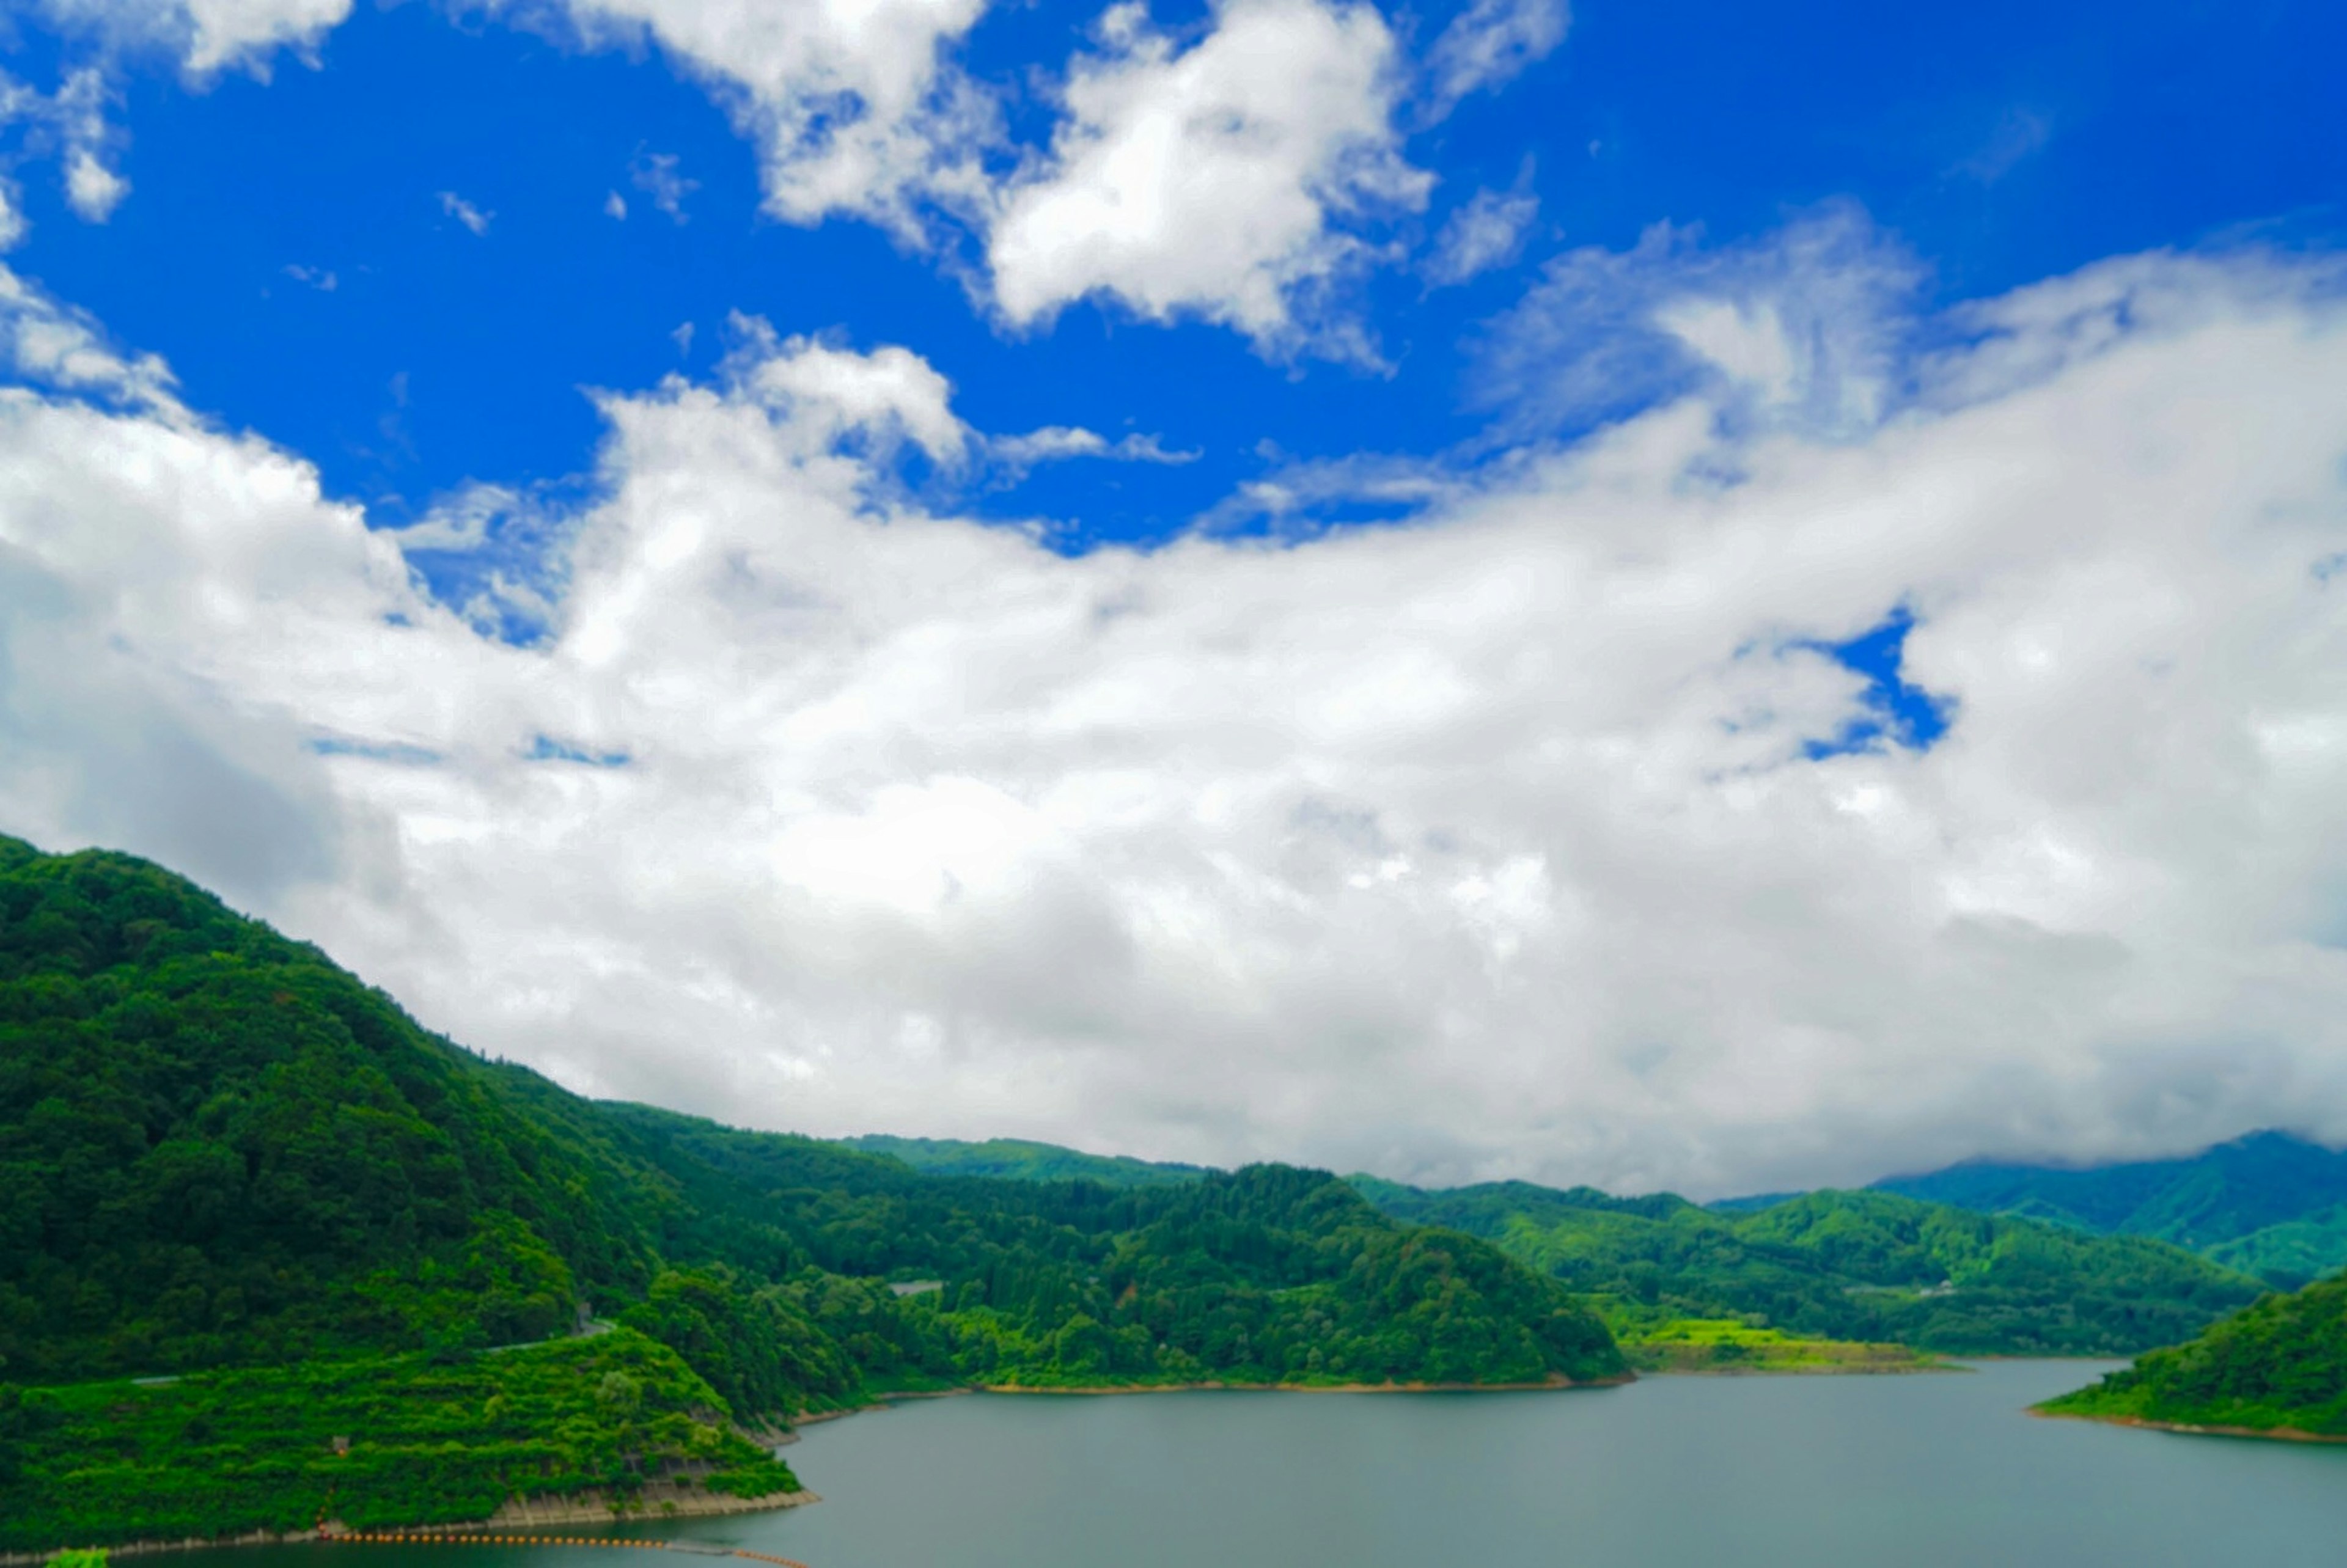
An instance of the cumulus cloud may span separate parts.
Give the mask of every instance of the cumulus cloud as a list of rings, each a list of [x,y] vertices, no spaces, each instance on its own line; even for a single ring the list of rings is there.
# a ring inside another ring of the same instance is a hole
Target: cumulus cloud
[[[1413,528],[1338,529],[1288,548],[1207,538],[1075,556],[917,503],[890,471],[980,445],[917,355],[742,333],[720,374],[611,396],[593,497],[567,510],[542,636],[504,640],[422,593],[401,549],[280,451],[135,401],[25,388],[0,399],[0,823],[53,844],[118,842],[200,872],[386,985],[435,1025],[577,1083],[776,1127],[1042,1135],[1180,1158],[1282,1156],[1435,1180],[1506,1173],[1705,1192],[1866,1176],[1987,1149],[2097,1154],[2178,1147],[2263,1122],[2347,1132],[2347,338],[2334,281],[2259,258],[2143,257],[1977,307],[1901,362],[1913,389],[1871,426],[1722,418],[1768,362],[1659,290],[1648,302],[1738,364],[1573,446],[1532,439],[1486,477],[1443,486]],[[1907,608],[1906,677],[1952,704],[1938,743],[1812,754],[1867,709],[1864,682],[1821,651]],[[428,541],[458,551],[495,539],[496,497]],[[55,333],[79,318],[16,292]]]
[[[68,203],[77,214],[87,221],[104,223],[129,191],[129,183],[103,164],[93,151],[80,148],[68,156],[67,163],[67,193]]]
[[[112,45],[159,44],[178,53],[190,77],[210,77],[225,67],[240,67],[266,77],[272,56],[284,47],[306,54],[350,15],[351,0],[37,0],[52,20],[80,31],[93,32]]]
[[[1008,132],[999,89],[973,78],[956,57],[987,0],[828,0],[788,6],[743,0],[490,0],[487,11],[595,46],[653,45],[702,82],[758,147],[768,211],[794,224],[853,215],[885,226],[907,246],[953,257],[972,242],[984,257],[971,291],[1017,327],[1044,323],[1076,300],[1111,301],[1153,322],[1193,318],[1231,325],[1273,354],[1312,352],[1374,363],[1376,345],[1332,298],[1348,276],[1401,255],[1375,234],[1381,222],[1423,208],[1431,178],[1402,157],[1404,101],[1426,122],[1479,87],[1501,81],[1562,39],[1566,14],[1558,0],[1478,0],[1437,38],[1423,71],[1412,70],[1381,14],[1368,0],[1221,0],[1201,36],[1180,38],[1154,25],[1141,0],[1111,5],[1049,95],[1058,111],[1046,146],[1020,145]],[[260,72],[281,47],[308,50],[348,15],[348,0],[145,0],[123,9],[51,0],[52,13],[104,34],[166,42],[196,77],[238,63]],[[76,210],[100,220],[128,187],[92,145],[75,152],[67,170]],[[677,222],[693,186],[669,155],[646,155],[630,169],[631,184]],[[1520,203],[1477,209],[1445,264],[1454,270],[1506,246],[1495,225],[1530,216]],[[494,214],[445,192],[446,211],[479,234]],[[603,210],[624,220],[629,200],[610,190]]]
[[[995,138],[993,103],[943,56],[981,16],[986,0],[817,0],[812,4],[775,5],[764,0],[567,0],[568,12],[589,41],[648,37],[712,87],[762,150],[768,208],[784,220],[813,224],[835,212],[866,217],[917,238],[923,227],[916,210],[918,200],[974,200],[984,190],[979,153]]]
[[[1365,258],[1365,244],[1333,220],[1415,210],[1423,204],[1430,179],[1403,161],[1392,117],[1398,90],[1394,38],[1374,7],[1309,0],[1225,0],[1203,39],[1183,48],[1133,0],[1108,11],[1100,28],[1101,52],[1072,64],[1050,159],[1010,190],[987,240],[997,302],[1013,323],[1030,324],[1088,295],[1112,299],[1153,321],[1192,316],[1232,325],[1267,347],[1286,345],[1311,325],[1298,323],[1297,302]]]

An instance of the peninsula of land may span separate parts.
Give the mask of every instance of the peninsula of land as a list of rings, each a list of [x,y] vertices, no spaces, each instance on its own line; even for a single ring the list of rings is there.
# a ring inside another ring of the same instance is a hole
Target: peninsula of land
[[[2347,1442],[2347,1277],[2333,1277],[2287,1294],[2273,1294],[2185,1344],[2151,1352],[2096,1385],[2036,1407],[2039,1413],[2185,1433],[2312,1442]]]

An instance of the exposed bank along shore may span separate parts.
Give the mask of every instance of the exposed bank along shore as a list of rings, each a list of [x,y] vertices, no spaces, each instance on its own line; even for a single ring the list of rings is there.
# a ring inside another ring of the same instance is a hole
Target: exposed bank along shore
[[[483,1535],[518,1538],[517,1544],[551,1527],[628,1523],[781,1510],[820,1501],[819,1494],[805,1490],[743,1499],[686,1489],[666,1481],[651,1483],[617,1503],[600,1491],[509,1501],[487,1519],[385,1531],[357,1531],[331,1520],[315,1529],[289,1532],[254,1532],[231,1536],[138,1541],[107,1547],[109,1556],[247,1546],[376,1541],[419,1543],[448,1537],[476,1544]],[[69,1542],[47,1551],[0,1553],[0,1568],[36,1568]],[[610,1537],[592,1543],[692,1551],[693,1545]]]
[[[2167,1421],[2137,1417],[2033,1409],[2027,1413],[2042,1419],[2086,1421],[2178,1434],[2317,1444],[2347,1444],[2347,1435],[2316,1433],[2292,1428],[2263,1428]]]

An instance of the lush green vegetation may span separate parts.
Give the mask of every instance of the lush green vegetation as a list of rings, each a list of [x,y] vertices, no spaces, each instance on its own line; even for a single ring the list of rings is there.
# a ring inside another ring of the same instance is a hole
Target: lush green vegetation
[[[925,1176],[897,1159],[813,1140],[737,1131],[647,1107],[590,1103],[518,1067],[486,1061],[430,1034],[312,948],[290,941],[150,864],[105,853],[51,857],[0,839],[0,1377],[33,1386],[410,1357],[433,1368],[489,1366],[498,1347],[570,1332],[585,1303],[680,1356],[718,1410],[747,1420],[855,1404],[879,1391],[979,1382],[1058,1387],[1165,1381],[1506,1383],[1614,1377],[1624,1365],[1604,1326],[1560,1285],[1471,1236],[1397,1225],[1327,1173],[1266,1166],[1149,1185]],[[70,1392],[26,1393],[15,1409],[60,1414],[12,1429],[13,1479],[0,1478],[0,1515],[28,1519],[62,1456],[115,1439]],[[210,1377],[219,1426],[253,1383]],[[944,1290],[899,1298],[889,1281],[941,1279]],[[507,1475],[457,1455],[448,1475]],[[251,1516],[224,1501],[207,1529]]]
[[[2040,1406],[2047,1413],[2267,1432],[2347,1438],[2347,1280],[2329,1280],[2290,1294],[2270,1295],[2188,1343],[2144,1355],[2132,1368],[2109,1375],[2097,1385]]]
[[[480,1520],[512,1497],[637,1493],[648,1480],[746,1498],[798,1489],[789,1470],[731,1430],[721,1398],[665,1346],[627,1330],[497,1353],[318,1358],[286,1367],[198,1373],[162,1382],[110,1381],[46,1389],[0,1389],[0,1549],[20,1549],[256,1531],[296,1532],[334,1517],[355,1528]]]
[[[2347,1155],[2283,1133],[2267,1131],[2221,1144],[2193,1157],[2080,1169],[1977,1163],[1877,1184],[1877,1189],[1985,1212],[2028,1216],[2096,1234],[2144,1235],[2174,1243],[2289,1289],[2347,1266]]]
[[[1486,1238],[1583,1294],[1608,1298],[1616,1332],[1634,1341],[1670,1319],[1730,1319],[1803,1338],[1901,1344],[1947,1354],[2127,1354],[2186,1338],[2259,1294],[2257,1283],[2169,1245],[2139,1237],[2100,1237],[2015,1217],[1994,1217],[1883,1193],[1814,1193],[1744,1214],[1711,1212],[1670,1194],[1620,1199],[1586,1188],[1563,1191],[1512,1183],[1430,1193],[1358,1176],[1353,1183],[1389,1215],[1457,1228]]]
[[[1814,1373],[1907,1372],[1937,1369],[1946,1365],[1942,1359],[1898,1344],[1869,1344],[1791,1335],[1735,1318],[1688,1318],[1631,1309],[1606,1317],[1627,1357],[1639,1371]]]
[[[1206,1167],[1174,1163],[1152,1163],[1129,1156],[1092,1154],[1049,1143],[1012,1139],[995,1139],[980,1143],[872,1134],[841,1140],[849,1147],[894,1158],[928,1174],[1049,1182],[1081,1180],[1118,1188],[1192,1182],[1208,1173]]]

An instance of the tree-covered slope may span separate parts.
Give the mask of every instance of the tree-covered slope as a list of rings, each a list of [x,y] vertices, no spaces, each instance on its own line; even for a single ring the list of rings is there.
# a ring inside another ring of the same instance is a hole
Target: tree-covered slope
[[[343,1356],[159,1380],[102,1382],[54,1389],[0,1389],[0,1552],[264,1531],[299,1532],[330,1517],[354,1529],[480,1521],[512,1498],[641,1495],[648,1481],[681,1495],[757,1498],[798,1490],[790,1470],[729,1428],[723,1399],[669,1348],[626,1330],[487,1355]]]
[[[2080,1168],[1978,1163],[1877,1183],[1874,1189],[1984,1212],[2034,1217],[2097,1234],[2142,1235],[2169,1241],[2279,1284],[2294,1286],[2347,1266],[2347,1154],[2279,1132],[2253,1133],[2185,1158]]]
[[[1156,1185],[1194,1181],[1207,1173],[1207,1168],[1185,1163],[1148,1162],[1130,1156],[1092,1154],[1054,1144],[1015,1139],[996,1139],[979,1142],[867,1134],[840,1141],[851,1148],[896,1159],[925,1173],[1047,1182],[1082,1180],[1114,1187]]]
[[[1816,1192],[1744,1214],[1710,1212],[1669,1194],[1622,1199],[1584,1188],[1563,1191],[1514,1183],[1430,1192],[1357,1177],[1354,1184],[1389,1215],[1481,1235],[1574,1289],[1609,1301],[1618,1328],[1679,1319],[1735,1318],[1792,1334],[1850,1341],[1896,1342],[1943,1353],[2128,1353],[2180,1340],[2256,1296],[2258,1284],[2172,1245],[2138,1237],[2098,1237],[2014,1217],[1994,1217],[1883,1193]]]
[[[2098,1384],[2039,1407],[2047,1413],[2185,1427],[2347,1439],[2347,1280],[2330,1280],[2288,1294],[2275,1294],[2212,1327],[2191,1342],[2144,1355],[2129,1368],[2109,1375]]]
[[[835,1406],[880,1389],[984,1380],[1517,1380],[1611,1376],[1621,1365],[1604,1331],[1556,1286],[1471,1238],[1406,1233],[1327,1174],[1263,1166],[1160,1188],[925,1177],[899,1161],[814,1140],[738,1132],[647,1107],[591,1103],[521,1068],[487,1062],[420,1029],[383,994],[159,867],[113,854],[50,856],[0,840],[0,1378],[46,1382],[416,1349],[455,1354],[565,1331],[582,1300],[677,1348],[743,1415]],[[899,1298],[887,1280],[941,1279],[945,1291]]]

